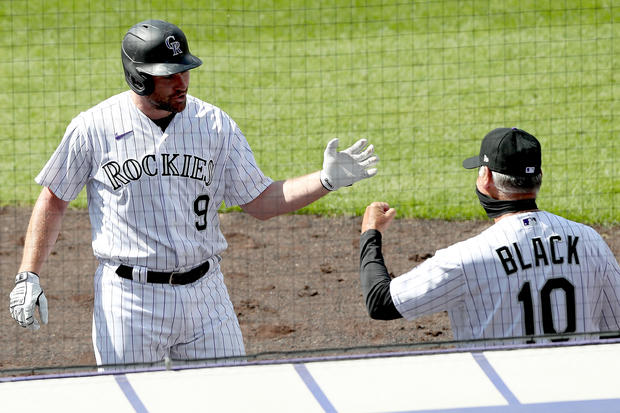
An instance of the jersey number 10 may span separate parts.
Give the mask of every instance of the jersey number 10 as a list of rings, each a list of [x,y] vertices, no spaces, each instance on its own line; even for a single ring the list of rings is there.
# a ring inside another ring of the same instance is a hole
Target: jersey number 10
[[[540,292],[541,311],[543,331],[544,334],[557,334],[553,319],[551,300],[551,293],[555,290],[559,289],[564,291],[567,326],[563,333],[571,333],[576,331],[575,293],[573,285],[566,278],[552,278],[546,281]],[[535,335],[535,330],[534,313],[532,295],[529,281],[524,283],[517,297],[519,301],[523,303],[524,313],[525,335]],[[533,343],[535,340],[530,340],[526,343]],[[552,340],[556,342],[561,340]]]

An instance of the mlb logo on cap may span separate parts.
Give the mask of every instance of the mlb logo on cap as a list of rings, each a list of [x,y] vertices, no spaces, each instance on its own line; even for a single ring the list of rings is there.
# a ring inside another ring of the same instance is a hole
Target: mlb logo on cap
[[[536,168],[534,167],[526,167],[525,172],[528,174],[533,174],[536,170]]]

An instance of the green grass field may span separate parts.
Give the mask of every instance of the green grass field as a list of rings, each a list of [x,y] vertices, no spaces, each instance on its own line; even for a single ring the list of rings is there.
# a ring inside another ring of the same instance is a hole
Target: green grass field
[[[0,68],[4,86],[0,92],[2,132],[0,139],[0,204],[32,204],[40,188],[32,181],[57,144],[72,117],[106,97],[126,89],[120,61],[120,40],[130,25],[150,17],[176,22],[188,36],[192,52],[203,59],[204,65],[192,72],[191,94],[222,107],[241,126],[264,172],[277,180],[321,169],[323,146],[333,137],[340,137],[343,147],[364,136],[374,143],[381,160],[379,176],[329,195],[302,211],[312,214],[359,214],[372,200],[385,200],[396,206],[401,217],[465,219],[485,216],[474,194],[475,172],[462,169],[461,160],[477,153],[482,136],[497,126],[518,126],[536,135],[542,141],[544,180],[538,207],[589,223],[620,223],[620,174],[619,159],[620,113],[618,77],[620,60],[620,5],[610,0],[525,1],[521,0],[387,1],[138,1],[10,0],[0,2],[0,45],[5,52]],[[83,194],[74,204],[85,206]]]

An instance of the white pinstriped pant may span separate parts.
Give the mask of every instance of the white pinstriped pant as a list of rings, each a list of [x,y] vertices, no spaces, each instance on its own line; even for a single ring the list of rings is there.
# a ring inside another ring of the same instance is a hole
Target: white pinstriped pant
[[[159,362],[167,357],[178,360],[189,360],[219,358],[245,355],[242,333],[217,260],[213,260],[208,273],[196,282],[186,285],[148,284],[119,277],[115,272],[117,266],[105,263],[100,264],[95,273],[94,286],[95,291],[92,336],[97,365]]]

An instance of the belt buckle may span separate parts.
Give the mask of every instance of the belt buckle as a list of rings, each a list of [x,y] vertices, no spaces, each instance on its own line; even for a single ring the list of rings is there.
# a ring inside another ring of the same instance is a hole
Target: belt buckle
[[[174,283],[173,282],[173,277],[177,274],[182,273],[178,271],[172,271],[170,274],[169,281],[169,285],[178,285]]]

